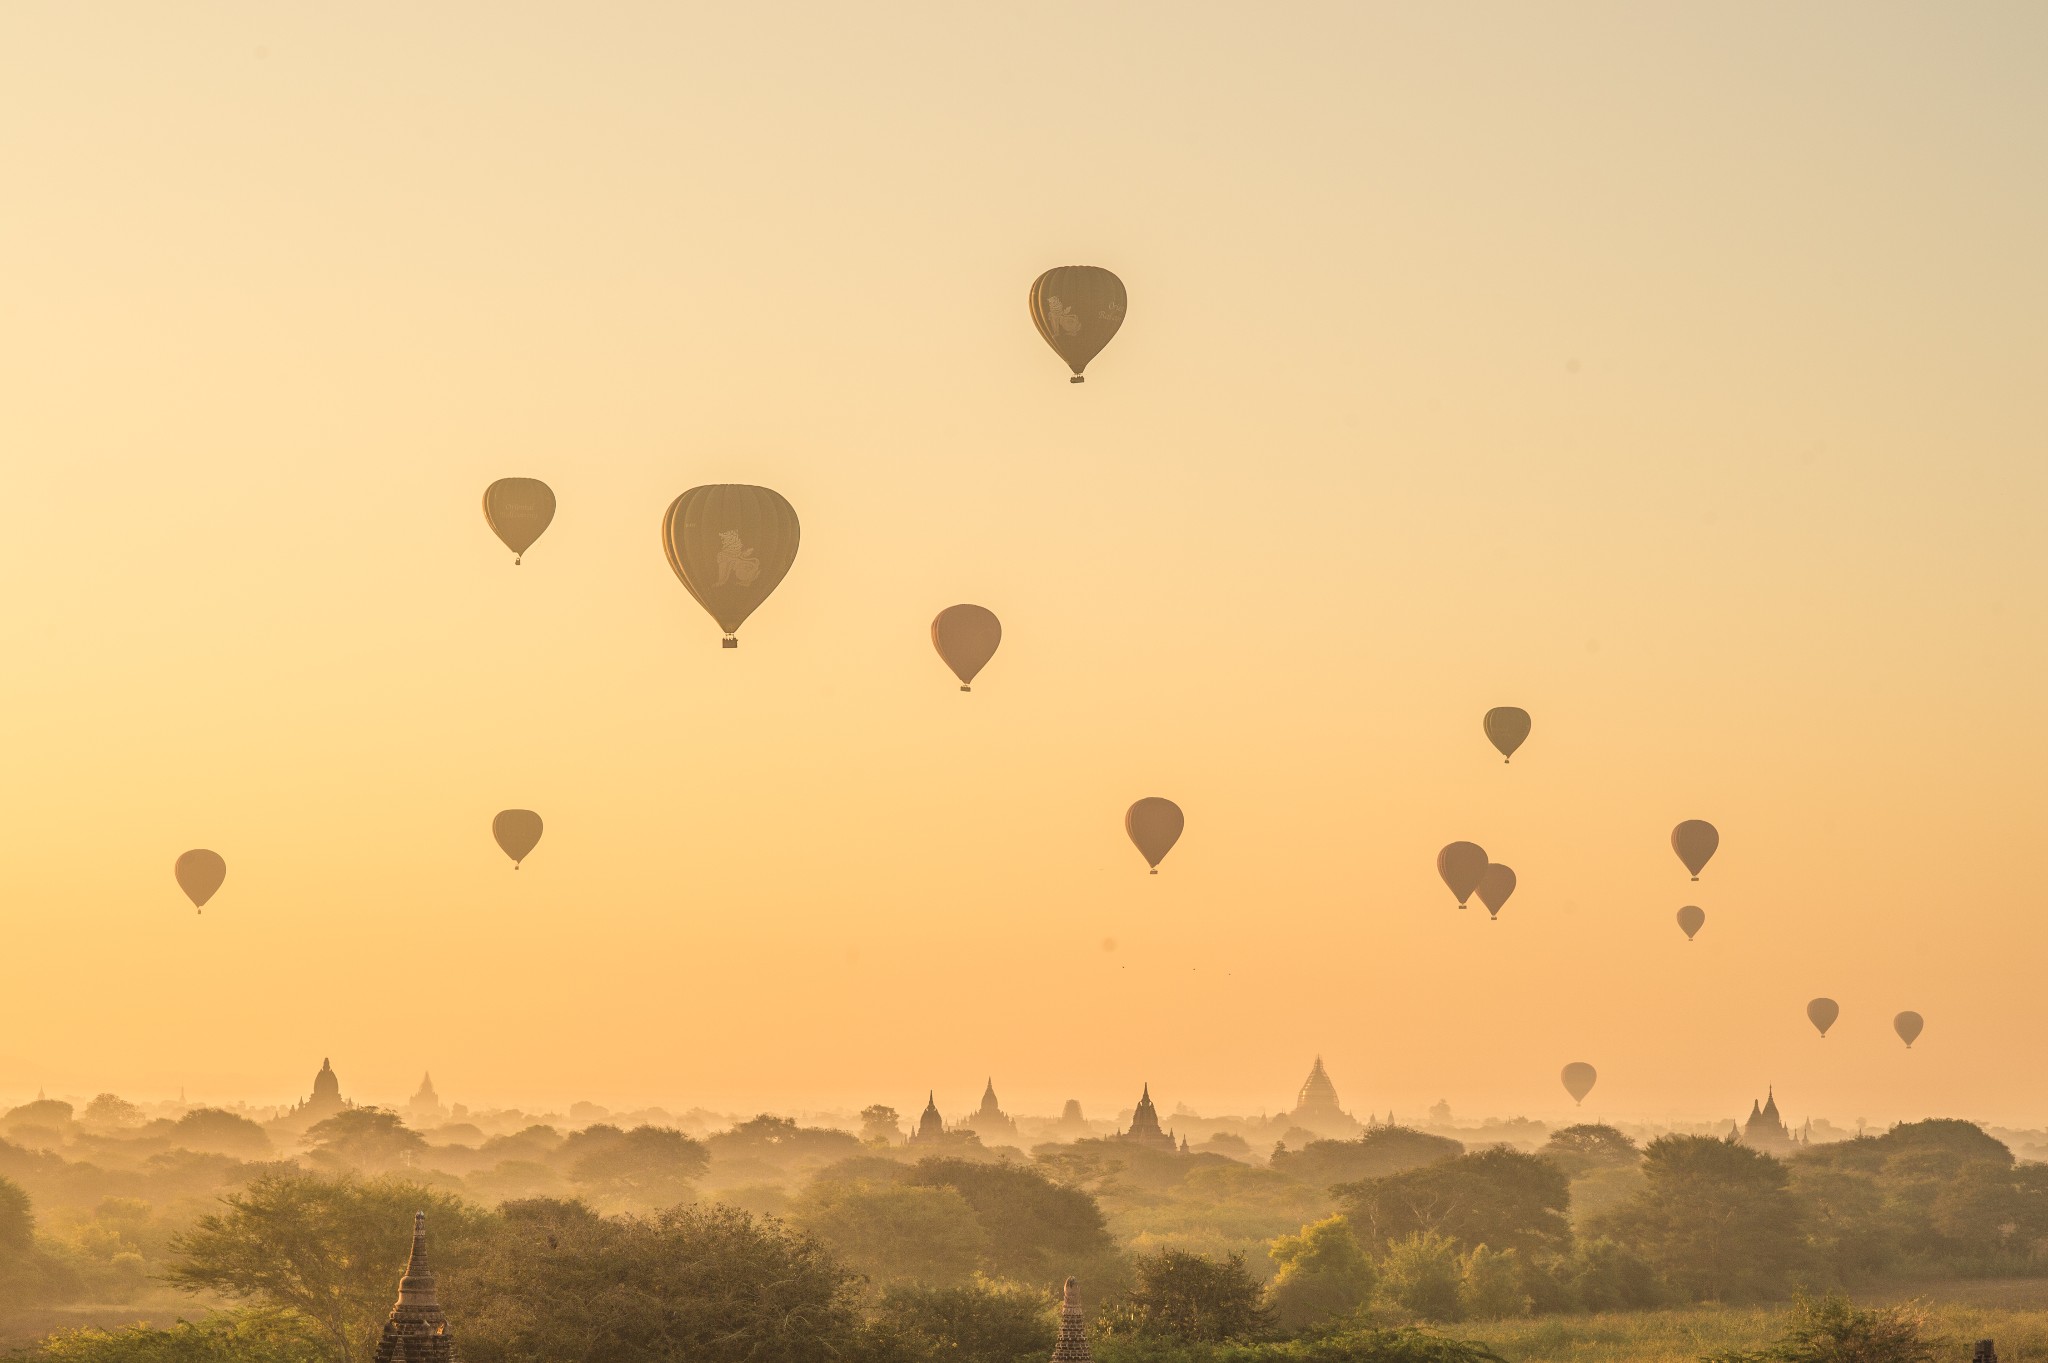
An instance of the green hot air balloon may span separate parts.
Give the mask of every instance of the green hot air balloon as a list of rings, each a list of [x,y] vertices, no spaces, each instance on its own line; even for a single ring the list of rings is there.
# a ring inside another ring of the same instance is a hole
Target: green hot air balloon
[[[1440,876],[1456,898],[1461,909],[1465,908],[1467,901],[1477,890],[1490,862],[1484,849],[1471,842],[1459,841],[1450,844],[1441,849],[1437,859],[1437,868]]]
[[[520,864],[533,850],[542,836],[543,826],[541,817],[533,811],[521,809],[508,809],[500,812],[493,818],[492,829],[494,839],[509,858],[513,860],[516,870],[520,868]]]
[[[1698,880],[1701,871],[1717,850],[1719,842],[1718,830],[1711,824],[1703,820],[1692,819],[1681,822],[1672,830],[1671,846],[1694,880]]]
[[[1593,1066],[1584,1062],[1573,1062],[1563,1067],[1560,1077],[1565,1089],[1574,1099],[1576,1105],[1581,1104],[1585,1096],[1590,1093],[1597,1080],[1597,1072]]]
[[[747,485],[708,485],[691,489],[675,499],[664,516],[662,539],[669,564],[682,584],[724,630],[723,647],[737,648],[736,631],[786,576],[796,556],[800,534],[798,519],[789,502],[771,489]]]
[[[1531,730],[1532,721],[1527,711],[1517,707],[1496,707],[1487,711],[1483,719],[1483,728],[1487,738],[1502,753],[1505,763],[1526,740]]]
[[[1703,927],[1706,917],[1703,910],[1696,906],[1687,905],[1678,910],[1676,917],[1678,923],[1690,942],[1695,937],[1698,931]]]
[[[1476,887],[1476,892],[1489,911],[1490,921],[1497,920],[1498,913],[1515,890],[1517,881],[1512,869],[1502,864],[1490,863],[1485,869]]]
[[[1029,309],[1039,333],[1072,370],[1071,384],[1083,383],[1085,366],[1108,344],[1123,324],[1127,308],[1126,288],[1114,273],[1095,266],[1065,266],[1046,271],[1030,286]]]
[[[1173,801],[1159,797],[1147,797],[1137,801],[1128,809],[1125,820],[1127,835],[1152,868],[1150,873],[1156,875],[1158,866],[1182,835],[1185,822],[1183,812]]]
[[[1909,1050],[1923,1030],[1924,1021],[1921,1015],[1914,1011],[1901,1011],[1895,1016],[1893,1025],[1895,1032],[1905,1044]]]
[[[205,849],[194,849],[181,854],[174,863],[174,876],[179,886],[195,906],[195,911],[203,911],[205,905],[223,885],[227,869],[224,859],[216,852]]]
[[[1821,997],[1810,1001],[1806,1009],[1806,1015],[1824,1040],[1828,1031],[1838,1018],[1840,1010],[1838,1004],[1832,999]]]
[[[1000,644],[1002,633],[1001,625],[994,613],[981,606],[964,604],[947,607],[932,621],[931,634],[935,649],[959,680],[961,692],[970,692],[973,679],[990,660]]]
[[[491,483],[484,493],[483,510],[490,528],[515,554],[515,567],[523,561],[523,554],[550,525],[556,510],[556,498],[546,483],[531,478],[503,478]]]

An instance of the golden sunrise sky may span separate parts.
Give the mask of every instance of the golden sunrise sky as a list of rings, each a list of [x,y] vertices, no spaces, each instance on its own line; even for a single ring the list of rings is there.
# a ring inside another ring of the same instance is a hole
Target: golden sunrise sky
[[[0,9],[0,471],[0,1091],[282,1101],[328,1056],[357,1099],[398,1100],[430,1069],[450,1100],[765,1108],[971,1106],[989,1073],[1012,1112],[1127,1105],[1139,1088],[1209,1113],[1283,1108],[1318,1050],[1353,1108],[1565,1115],[1564,1062],[1598,1066],[1588,1117],[1735,1116],[1774,1082],[1790,1116],[2048,1119],[2041,884],[2048,327],[2048,7],[2011,4],[93,4],[19,0]],[[668,571],[657,530],[673,496],[712,481],[773,486],[802,516],[803,551],[732,653]],[[1113,268],[1130,289],[1129,322],[1076,388],[1025,315],[1033,276],[1067,262]],[[485,484],[511,474],[550,482],[561,510],[518,570],[477,509]],[[930,617],[965,600],[1001,615],[1005,645],[967,697],[929,648]],[[1478,840],[1522,882],[1499,922],[1453,907],[1433,855],[1457,838]],[[1122,834],[1123,808],[1156,793],[1184,806],[1188,832],[1154,879]],[[187,847],[223,853],[227,885],[198,917],[170,879]],[[517,874],[488,834],[501,807],[539,810],[547,834]],[[1723,849],[1694,887],[1666,844],[1682,818],[1715,821]],[[1501,703],[1533,712],[1533,739],[1504,767],[1478,726]],[[1824,1043],[1802,1013],[1822,993],[1843,1007]],[[1909,1007],[1929,1021],[1910,1053],[1888,1023]],[[1672,921],[1688,902],[1709,915],[1691,946]]]

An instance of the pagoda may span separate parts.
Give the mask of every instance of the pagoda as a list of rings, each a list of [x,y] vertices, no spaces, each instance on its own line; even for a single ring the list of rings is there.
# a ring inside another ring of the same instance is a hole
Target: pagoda
[[[435,1278],[427,1262],[424,1212],[418,1212],[415,1219],[410,1259],[399,1286],[399,1296],[384,1324],[373,1357],[375,1363],[453,1363],[455,1352],[445,1313],[437,1300]]]
[[[440,1101],[432,1083],[430,1072],[424,1074],[421,1086],[409,1101],[407,1112],[409,1124],[418,1127],[438,1125],[446,1119],[447,1111]]]
[[[946,1134],[942,1117],[935,1104],[935,1090],[928,1093],[928,1101],[910,1138],[911,1144],[933,1144],[941,1142]]]
[[[1006,1138],[1013,1141],[1017,1138],[1017,1123],[1001,1109],[990,1077],[988,1081],[979,1109],[961,1124],[986,1141]]]
[[[1317,1054],[1310,1072],[1300,1088],[1295,1106],[1286,1116],[1288,1123],[1319,1135],[1349,1137],[1359,1131],[1359,1123],[1341,1108],[1337,1092],[1324,1067],[1321,1057]]]
[[[1178,1143],[1170,1131],[1162,1129],[1154,1103],[1149,1094],[1149,1083],[1147,1083],[1135,1110],[1130,1128],[1116,1136],[1119,1140],[1172,1152],[1178,1150]]]
[[[1085,1322],[1080,1304],[1076,1280],[1071,1276],[1065,1279],[1058,1336],[1051,1363],[1092,1363]]]
[[[291,1129],[303,1129],[354,1106],[342,1097],[337,1076],[331,1066],[331,1061],[323,1057],[322,1067],[315,1077],[311,1096],[292,1107],[278,1120]]]
[[[1792,1134],[1783,1121],[1775,1101],[1774,1089],[1767,1089],[1767,1097],[1761,1105],[1753,1101],[1752,1113],[1742,1127],[1740,1139],[1742,1144],[1766,1153],[1784,1153],[1796,1149],[1802,1142]]]

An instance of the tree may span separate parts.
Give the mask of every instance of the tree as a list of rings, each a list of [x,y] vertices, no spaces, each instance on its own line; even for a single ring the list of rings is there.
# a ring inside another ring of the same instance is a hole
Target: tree
[[[931,1157],[923,1160],[902,1177],[909,1186],[951,1188],[967,1201],[987,1241],[982,1264],[994,1276],[1052,1285],[1071,1272],[1090,1272],[1116,1250],[1096,1199],[1081,1189],[1060,1186],[1035,1169],[1000,1164]]]
[[[320,1340],[301,1317],[286,1311],[254,1309],[210,1314],[196,1322],[182,1320],[166,1328],[138,1325],[114,1331],[89,1328],[61,1332],[40,1342],[35,1357],[53,1363],[322,1363],[325,1357]]]
[[[187,1112],[170,1125],[168,1134],[174,1146],[196,1152],[223,1154],[246,1159],[258,1159],[270,1156],[273,1147],[269,1135],[255,1122],[234,1113],[215,1108],[198,1108]]]
[[[1580,1124],[1555,1130],[1538,1153],[1559,1167],[1570,1178],[1575,1179],[1593,1170],[1621,1167],[1632,1167],[1641,1161],[1641,1151],[1634,1141],[1614,1127],[1603,1124]]]
[[[107,1132],[141,1125],[144,1119],[142,1111],[138,1106],[112,1093],[101,1093],[91,1100],[79,1118],[80,1123],[97,1132]]]
[[[462,1355],[470,1363],[600,1359],[608,1363],[763,1363],[834,1363],[855,1352],[861,1339],[854,1278],[810,1238],[727,1206],[677,1206],[651,1216],[604,1217],[579,1203],[537,1200],[505,1204],[497,1230],[451,1300],[463,1302]]]
[[[1058,1334],[1048,1295],[1015,1285],[999,1285],[979,1280],[960,1287],[895,1287],[886,1291],[878,1304],[873,1325],[889,1356],[950,1363],[1039,1363],[1051,1354]]]
[[[25,1254],[33,1250],[35,1223],[31,1200],[19,1185],[0,1176],[0,1254]]]
[[[1358,1140],[1313,1140],[1298,1150],[1286,1150],[1284,1143],[1275,1149],[1269,1167],[1313,1187],[1326,1188],[1342,1183],[1392,1175],[1454,1158],[1464,1153],[1464,1146],[1456,1140],[1405,1127],[1381,1126],[1368,1128]]]
[[[1390,1305],[1410,1315],[1427,1321],[1450,1322],[1463,1318],[1463,1265],[1456,1241],[1432,1231],[1416,1231],[1390,1244],[1381,1265],[1379,1296]]]
[[[1504,1147],[1496,1147],[1388,1176],[1333,1188],[1355,1233],[1367,1247],[1380,1248],[1419,1232],[1441,1233],[1467,1251],[1481,1244],[1530,1252],[1559,1249],[1569,1242],[1570,1228],[1565,1216],[1569,1202],[1568,1183],[1562,1171],[1549,1161]]]
[[[1561,1276],[1574,1304],[1584,1310],[1596,1312],[1647,1309],[1661,1304],[1665,1296],[1654,1268],[1637,1254],[1605,1238],[1578,1242],[1569,1260],[1560,1266]]]
[[[871,1145],[892,1145],[904,1139],[900,1115],[893,1107],[877,1104],[863,1109],[860,1114],[862,1124],[860,1138],[862,1142]]]
[[[1459,1300],[1462,1313],[1468,1319],[1498,1319],[1529,1314],[1530,1300],[1522,1288],[1519,1257],[1513,1249],[1497,1252],[1481,1243],[1464,1258],[1459,1287]]]
[[[568,1137],[556,1158],[567,1163],[569,1179],[597,1196],[636,1207],[650,1209],[690,1200],[695,1181],[702,1176],[709,1162],[709,1153],[701,1143],[669,1128],[642,1126],[625,1132],[613,1125],[594,1125]]]
[[[489,1218],[449,1195],[399,1181],[276,1173],[261,1177],[242,1192],[224,1197],[225,1211],[203,1217],[194,1229],[171,1242],[176,1259],[164,1277],[188,1292],[217,1292],[231,1298],[299,1312],[321,1334],[331,1358],[348,1363],[362,1356],[392,1301],[409,1252],[414,1211],[427,1211],[435,1268],[457,1270],[470,1258]]]
[[[1302,1330],[1350,1314],[1370,1301],[1378,1278],[1373,1263],[1358,1243],[1342,1216],[1333,1216],[1302,1228],[1298,1234],[1276,1238],[1267,1253],[1279,1266],[1279,1273],[1268,1289],[1268,1301],[1283,1329]]]
[[[1830,1295],[1817,1303],[1801,1295],[1782,1334],[1772,1345],[1757,1351],[1728,1351],[1707,1356],[1703,1363],[1932,1363],[1945,1354],[1938,1342],[1924,1338],[1925,1319],[1916,1311],[1902,1305],[1859,1310],[1842,1296]]]
[[[377,1108],[350,1108],[316,1124],[305,1133],[314,1163],[326,1169],[383,1172],[411,1163],[425,1147],[424,1137],[406,1127],[397,1114]]]
[[[974,1274],[988,1248],[988,1239],[971,1205],[956,1188],[941,1186],[903,1186],[892,1183],[813,1181],[795,1203],[791,1219],[854,1269],[879,1283],[920,1283],[944,1286],[962,1284]]]
[[[1128,1333],[1193,1344],[1246,1339],[1266,1332],[1274,1322],[1273,1313],[1264,1305],[1262,1288],[1247,1270],[1241,1253],[1217,1260],[1171,1248],[1138,1260],[1135,1286],[1105,1320],[1105,1328],[1114,1333]]]
[[[1640,1253],[1675,1290],[1694,1298],[1739,1300],[1780,1295],[1804,1256],[1799,1210],[1789,1191],[1786,1167],[1769,1156],[1727,1140],[1704,1136],[1665,1135],[1650,1143],[1644,1155],[1645,1187],[1619,1209],[1594,1220],[1593,1229]]]

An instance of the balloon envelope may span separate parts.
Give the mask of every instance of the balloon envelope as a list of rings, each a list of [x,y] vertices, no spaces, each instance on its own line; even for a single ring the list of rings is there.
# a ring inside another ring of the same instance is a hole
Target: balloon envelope
[[[1485,713],[1483,725],[1486,736],[1503,756],[1504,760],[1509,759],[1528,737],[1532,722],[1528,712],[1518,707],[1496,707]]]
[[[493,818],[492,829],[493,835],[499,846],[515,864],[515,869],[540,841],[543,827],[541,817],[533,811],[520,809],[509,809],[500,812]]]
[[[1896,1033],[1909,1049],[1923,1030],[1925,1020],[1915,1011],[1903,1011],[1895,1016],[1893,1025]]]
[[[1490,863],[1486,851],[1475,843],[1460,841],[1445,846],[1438,855],[1437,866],[1439,874],[1455,896],[1461,908],[1476,890]]]
[[[1833,1000],[1825,997],[1812,999],[1807,1006],[1806,1013],[1809,1020],[1818,1030],[1823,1039],[1839,1015],[1839,1005]]]
[[[1677,922],[1689,940],[1693,939],[1705,922],[1705,914],[1701,908],[1688,905],[1677,911]]]
[[[1125,287],[1114,273],[1095,266],[1065,266],[1046,271],[1030,286],[1029,305],[1033,321],[1042,337],[1069,366],[1075,383],[1082,382],[1083,369],[1105,347],[1122,325],[1128,307]]]
[[[1671,837],[1672,848],[1695,880],[1718,848],[1719,836],[1714,826],[1705,820],[1685,820],[1674,828]]]
[[[1563,1068],[1560,1077],[1565,1089],[1574,1099],[1576,1104],[1581,1103],[1597,1082],[1597,1073],[1592,1065],[1582,1062],[1572,1062]]]
[[[1516,886],[1516,876],[1512,869],[1504,865],[1495,863],[1486,867],[1476,888],[1476,892],[1489,911],[1490,917],[1496,918],[1500,909],[1512,894]]]
[[[669,564],[682,584],[724,630],[726,647],[736,647],[735,631],[787,575],[796,555],[800,536],[798,517],[787,500],[771,489],[747,485],[708,485],[690,489],[675,499],[664,516],[662,538]]]
[[[959,679],[962,691],[970,690],[972,680],[990,660],[1000,643],[1002,632],[1000,622],[993,612],[977,605],[962,604],[945,608],[932,622],[931,633],[934,646],[943,660]]]
[[[1135,802],[1126,813],[1126,834],[1145,858],[1155,874],[1159,864],[1180,838],[1184,828],[1184,814],[1174,802],[1160,797],[1146,797]]]
[[[197,909],[202,909],[223,884],[227,869],[223,858],[216,852],[205,849],[192,849],[180,855],[174,865],[174,876],[178,884]]]
[[[548,485],[534,478],[502,478],[489,485],[483,497],[484,514],[492,530],[515,554],[515,564],[522,560],[523,554],[549,526],[556,511],[556,499]]]

